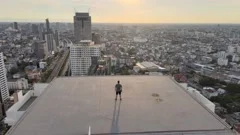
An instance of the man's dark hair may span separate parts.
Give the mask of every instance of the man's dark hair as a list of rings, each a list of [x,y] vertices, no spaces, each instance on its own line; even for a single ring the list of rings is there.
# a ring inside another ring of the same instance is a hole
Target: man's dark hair
[[[121,81],[118,81],[118,85],[120,82]]]

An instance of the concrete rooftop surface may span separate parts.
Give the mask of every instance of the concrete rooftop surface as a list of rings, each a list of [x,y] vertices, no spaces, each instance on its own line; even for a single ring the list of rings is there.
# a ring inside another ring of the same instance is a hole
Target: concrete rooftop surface
[[[148,134],[148,132],[162,132],[166,133],[171,132],[175,133],[184,131],[188,132],[201,131],[201,135],[209,135],[213,132],[214,135],[228,135],[227,127],[212,114],[198,103],[179,86],[168,77],[164,76],[108,76],[104,77],[68,77],[58,78],[51,82],[47,89],[28,109],[26,113],[20,121],[12,128],[8,134],[13,135],[80,135],[87,134],[90,125],[92,134],[100,134],[123,133],[129,134],[134,133],[143,133]],[[115,91],[114,86],[119,79],[123,86],[122,101],[115,102]],[[204,132],[209,130],[208,134]]]

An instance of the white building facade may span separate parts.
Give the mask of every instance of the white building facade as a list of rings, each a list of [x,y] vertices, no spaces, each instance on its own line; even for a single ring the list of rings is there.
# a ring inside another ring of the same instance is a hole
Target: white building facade
[[[39,62],[39,65],[40,69],[44,69],[47,65],[47,63],[45,62]]]
[[[9,97],[9,92],[7,84],[6,71],[3,58],[3,53],[0,53],[0,102],[4,103]]]
[[[217,60],[218,64],[218,65],[223,66],[227,66],[228,64],[228,59],[222,58],[218,58],[218,62]]]
[[[70,48],[70,58],[71,70],[72,76],[78,76],[87,75],[90,67],[92,63],[92,58],[95,57],[100,57],[101,53],[100,51],[100,47],[97,45],[93,45],[95,44],[91,41],[87,41],[89,40],[85,41],[81,41],[80,44],[76,44],[71,47]]]
[[[240,59],[240,57],[236,54],[234,54],[232,58],[233,63],[234,62],[238,62]]]
[[[222,51],[218,52],[217,56],[219,57],[217,58],[226,58],[227,54],[225,51]]]
[[[28,80],[24,78],[20,78],[22,79],[12,80],[14,81],[9,81],[7,82],[8,88],[8,89],[13,90],[24,90],[28,89]]]
[[[237,52],[240,53],[240,46],[237,46]]]
[[[235,47],[233,46],[228,46],[228,53],[229,53],[231,54],[235,52]]]

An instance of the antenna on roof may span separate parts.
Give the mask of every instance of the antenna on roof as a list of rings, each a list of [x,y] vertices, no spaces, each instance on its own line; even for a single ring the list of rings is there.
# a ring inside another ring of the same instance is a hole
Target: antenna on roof
[[[91,127],[89,125],[89,128],[88,135],[91,135]]]
[[[76,8],[74,8],[74,13],[76,13]]]
[[[88,11],[89,14],[91,9],[91,8],[89,8]]]

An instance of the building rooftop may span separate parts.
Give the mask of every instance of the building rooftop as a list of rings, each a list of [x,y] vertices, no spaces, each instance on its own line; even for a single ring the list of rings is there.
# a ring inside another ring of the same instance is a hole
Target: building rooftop
[[[91,134],[109,134],[114,133],[137,134],[148,134],[152,133],[174,135],[180,133],[183,135],[197,132],[198,134],[211,135],[211,134],[226,135],[233,134],[222,121],[219,120],[218,117],[205,108],[196,101],[178,85],[168,77],[164,76],[109,76],[105,77],[68,77],[58,78],[51,82],[44,93],[30,106],[24,115],[15,126],[14,125],[7,134],[11,135],[80,135],[87,134],[89,126],[91,126]],[[115,102],[115,95],[114,86],[119,79],[123,87],[123,100]]]
[[[157,68],[161,70],[165,70],[165,68],[159,66],[152,62],[150,62],[144,61],[146,62],[137,63],[137,67],[138,66],[143,69],[146,69]]]
[[[89,13],[85,12],[87,13],[83,13],[77,12],[74,14],[77,16],[89,16]]]

